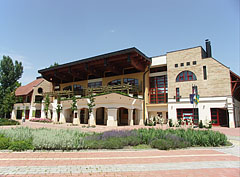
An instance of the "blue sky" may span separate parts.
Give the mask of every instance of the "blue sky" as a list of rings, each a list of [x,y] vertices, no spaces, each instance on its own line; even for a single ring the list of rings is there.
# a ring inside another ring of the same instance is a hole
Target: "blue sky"
[[[205,39],[211,39],[213,57],[223,63],[236,73],[240,74],[239,37],[239,0],[170,0],[166,1],[162,0],[100,0],[17,0],[0,0],[0,56],[5,55],[9,55],[14,59],[22,61],[24,66],[24,74],[20,81],[24,84],[31,82],[38,75],[37,70],[45,68],[56,62],[60,64],[84,58],[98,55],[131,47],[136,47],[149,57],[164,54],[169,51],[177,50],[201,45],[205,48]]]

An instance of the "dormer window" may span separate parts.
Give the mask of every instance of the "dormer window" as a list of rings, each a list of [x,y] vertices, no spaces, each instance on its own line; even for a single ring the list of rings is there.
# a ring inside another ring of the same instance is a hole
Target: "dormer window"
[[[193,72],[189,71],[184,71],[179,74],[178,75],[176,79],[176,82],[191,81],[197,80],[196,76]]]

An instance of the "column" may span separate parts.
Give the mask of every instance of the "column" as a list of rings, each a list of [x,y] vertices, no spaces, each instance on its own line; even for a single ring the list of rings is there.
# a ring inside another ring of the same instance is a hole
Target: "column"
[[[107,122],[107,126],[117,126],[117,110],[119,109],[115,108],[108,108],[108,113]]]
[[[52,121],[54,122],[58,122],[57,113],[56,109],[54,107],[53,109],[53,114]]]
[[[46,116],[44,108],[44,101],[43,99],[41,106],[41,118],[46,118]]]
[[[17,110],[16,110],[13,108],[11,116],[11,119],[16,120]]]
[[[93,108],[93,109],[89,116],[90,116],[89,119],[89,123],[88,121],[89,126],[95,126],[96,124],[96,108]]]
[[[229,119],[229,128],[235,128],[234,116],[234,112],[232,107],[230,107],[229,109],[228,107]]]
[[[138,115],[139,125],[144,125],[143,115],[143,111],[141,110],[136,111],[138,112]]]
[[[104,125],[106,125],[107,124],[108,114],[107,115],[108,111],[107,108],[104,108]]]
[[[73,124],[78,125],[80,125],[80,118],[79,120],[80,114],[78,113],[79,111],[78,110],[74,110],[73,117]]]
[[[133,124],[133,109],[128,109],[128,125],[132,126]]]
[[[84,109],[84,123],[87,124],[88,124],[88,109]]]
[[[60,113],[60,118],[59,122],[62,123],[66,123],[65,112],[67,110],[63,109]]]

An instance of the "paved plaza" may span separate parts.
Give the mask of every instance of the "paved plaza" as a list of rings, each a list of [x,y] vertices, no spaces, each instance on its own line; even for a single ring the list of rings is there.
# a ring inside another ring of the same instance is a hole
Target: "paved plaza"
[[[0,152],[0,176],[83,176],[114,176],[118,177],[122,176],[126,177],[135,176],[137,177],[142,176],[191,176],[205,176],[209,177],[216,176],[230,176],[239,177],[240,171],[240,153],[239,147],[240,143],[239,128],[235,129],[215,127],[212,130],[217,130],[225,133],[233,144],[231,147],[205,148],[193,148],[178,150],[163,151],[151,149],[143,150],[111,150],[87,151],[59,152],[61,151],[35,152],[28,151],[26,152]],[[51,128],[79,128],[85,131],[102,131],[103,127],[99,126],[95,128],[84,128],[72,126],[34,123],[35,128],[43,126]],[[121,127],[117,129],[131,129],[137,127]],[[32,124],[27,122],[22,126],[26,126]],[[108,131],[111,128],[105,127]]]

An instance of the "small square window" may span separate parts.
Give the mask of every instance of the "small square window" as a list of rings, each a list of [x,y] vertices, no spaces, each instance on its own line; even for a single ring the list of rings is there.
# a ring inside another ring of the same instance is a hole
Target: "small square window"
[[[178,64],[175,64],[175,68],[179,67],[178,66]]]
[[[190,64],[190,62],[187,62],[187,66],[191,65]]]
[[[198,63],[195,61],[193,61],[193,65],[196,65]]]
[[[184,66],[184,63],[181,63],[181,67]]]

